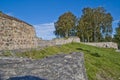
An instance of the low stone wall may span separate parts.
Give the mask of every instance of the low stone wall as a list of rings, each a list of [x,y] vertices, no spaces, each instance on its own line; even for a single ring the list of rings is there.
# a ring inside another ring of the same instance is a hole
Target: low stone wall
[[[73,42],[77,42],[80,43],[80,39],[77,37],[71,37],[69,38],[62,38],[51,40],[38,40],[38,46],[42,47],[49,46],[61,45]],[[107,48],[111,48],[118,49],[118,47],[117,43],[111,42],[91,42],[87,43],[83,43],[85,44],[93,46]]]
[[[111,48],[118,49],[118,47],[117,43],[111,42],[99,42],[97,43],[83,43],[85,44],[94,46],[99,47],[107,48]]]
[[[70,54],[60,54],[46,58],[39,60],[22,59],[16,58],[0,58],[0,78],[1,78],[0,80],[4,80],[8,79],[13,80],[87,80],[84,64],[84,58],[83,53],[74,52]],[[37,79],[34,79],[35,78]]]
[[[55,44],[55,42],[54,41],[46,40],[39,40],[38,43],[38,47],[43,47],[50,46],[54,46]]]
[[[73,42],[80,42],[80,39],[77,37],[71,37],[69,38],[68,38],[64,39],[66,38],[54,39],[53,42],[55,42],[56,45],[61,45]]]
[[[51,40],[38,40],[38,46],[42,47],[47,46],[61,45],[73,42],[80,42],[80,39],[77,37],[72,37],[68,38],[62,38]]]

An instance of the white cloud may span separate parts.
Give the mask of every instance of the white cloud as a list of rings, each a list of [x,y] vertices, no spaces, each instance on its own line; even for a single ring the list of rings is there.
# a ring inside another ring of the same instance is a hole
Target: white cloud
[[[118,20],[114,20],[113,23],[114,24],[118,23],[120,21]]]
[[[55,32],[54,23],[46,23],[42,24],[34,25],[36,31],[36,35],[41,38],[46,40],[50,40],[54,38],[55,38],[55,36],[53,32],[54,30]]]
[[[14,14],[11,12],[9,12],[5,14],[8,14],[6,15],[13,16],[14,18]]]

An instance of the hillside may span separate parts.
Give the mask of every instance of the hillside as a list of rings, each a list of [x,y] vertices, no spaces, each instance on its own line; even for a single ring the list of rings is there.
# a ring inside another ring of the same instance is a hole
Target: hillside
[[[64,53],[77,52],[82,52],[84,53],[85,61],[85,65],[87,73],[88,79],[91,80],[116,80],[120,79],[120,53],[116,52],[115,51],[114,49],[100,48],[86,45],[79,43],[69,43],[71,44],[67,44],[60,46],[60,45],[58,46],[48,47],[38,51],[35,50],[21,54],[16,54],[16,56],[23,57],[27,57],[37,59],[42,58],[56,54]],[[6,53],[7,57],[9,54],[10,53]]]

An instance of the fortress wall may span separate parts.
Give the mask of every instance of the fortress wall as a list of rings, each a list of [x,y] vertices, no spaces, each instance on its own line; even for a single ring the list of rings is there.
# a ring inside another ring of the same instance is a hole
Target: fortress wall
[[[52,40],[54,41],[56,45],[60,45],[69,43],[74,42],[80,42],[80,39],[77,37],[71,37],[66,39],[64,38],[56,39]]]
[[[48,41],[50,40],[38,40],[38,46],[42,47],[47,46],[61,45],[73,42],[78,42],[79,44],[80,40],[78,37],[71,37],[69,38],[60,38],[52,40]],[[117,43],[111,42],[91,42],[87,43],[83,43],[85,44],[93,46],[107,48],[111,48],[118,49],[118,47]]]
[[[85,43],[85,44],[94,46],[99,47],[107,48],[111,48],[118,49],[118,47],[117,43],[111,42],[99,42],[97,43]]]
[[[80,42],[80,39],[77,37],[72,37],[68,38],[60,38],[52,40],[38,40],[38,46],[42,47],[47,46],[61,45],[73,42]]]
[[[13,17],[11,17],[2,13],[0,13],[0,50],[8,50],[19,49],[30,48],[34,48],[36,45],[35,32],[34,28],[30,25],[24,22]]]

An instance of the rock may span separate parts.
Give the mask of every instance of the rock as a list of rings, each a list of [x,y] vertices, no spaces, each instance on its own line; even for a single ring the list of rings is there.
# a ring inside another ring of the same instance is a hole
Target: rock
[[[111,42],[95,42],[91,43],[83,43],[85,44],[98,47],[107,48],[111,48],[118,49],[118,47],[117,43]]]
[[[15,59],[7,58],[4,59],[0,58],[0,75],[2,75],[1,80],[7,80],[5,79],[13,80],[11,79],[15,80],[15,77],[18,80],[20,80],[22,77],[22,80],[28,80],[28,77],[30,80],[31,76],[37,78],[35,79],[32,78],[34,80],[87,80],[87,79],[84,66],[84,60],[83,53],[74,52],[70,54],[60,54],[46,58],[39,60],[24,59],[19,58]],[[27,75],[27,79],[26,78]]]
[[[117,51],[116,49],[116,52],[120,52],[119,48]]]

